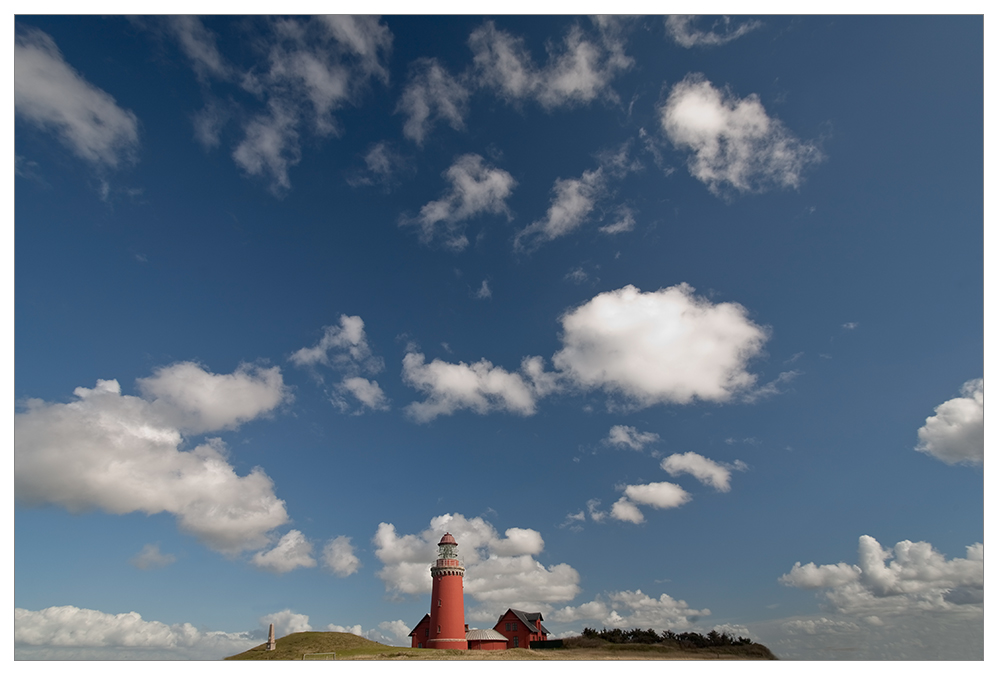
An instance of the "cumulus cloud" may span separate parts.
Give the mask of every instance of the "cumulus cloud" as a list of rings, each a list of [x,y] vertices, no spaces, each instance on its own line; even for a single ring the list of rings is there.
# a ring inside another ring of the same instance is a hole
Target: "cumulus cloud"
[[[325,326],[323,336],[315,346],[302,348],[292,354],[288,359],[297,366],[307,368],[322,382],[322,378],[317,368],[322,365],[343,373],[342,379],[330,392],[331,402],[343,412],[351,410],[351,406],[346,397],[347,393],[363,406],[356,413],[367,410],[386,410],[390,408],[389,401],[377,382],[359,376],[363,373],[374,374],[384,369],[383,359],[374,355],[367,340],[363,320],[358,316],[340,315],[339,325]]]
[[[428,422],[441,415],[450,415],[461,409],[470,409],[479,414],[502,411],[528,416],[535,413],[537,399],[554,391],[557,386],[553,374],[544,372],[541,357],[527,357],[522,361],[520,372],[510,372],[483,359],[470,365],[463,362],[455,364],[436,359],[427,365],[424,354],[409,351],[403,359],[403,380],[410,386],[426,394],[427,398],[423,401],[411,403],[406,409],[407,414],[418,422]]]
[[[115,168],[134,159],[139,144],[138,119],[133,112],[120,108],[112,96],[89,82],[65,61],[53,39],[44,32],[32,29],[17,32],[15,36],[14,69],[14,94],[16,116],[43,130],[53,132],[66,147],[76,155],[99,168]]]
[[[260,643],[247,632],[233,633],[200,630],[189,623],[168,625],[157,621],[146,621],[136,612],[113,614],[70,606],[59,606],[35,611],[19,608],[14,609],[14,629],[15,659],[96,660],[124,659],[131,660],[165,660],[170,659],[215,660],[244,651]]]
[[[360,559],[356,556],[350,537],[338,536],[327,543],[323,550],[322,558],[324,567],[339,577],[347,577],[357,572],[361,566]]]
[[[288,521],[284,502],[275,496],[271,479],[258,466],[245,476],[238,476],[227,460],[226,445],[218,438],[209,439],[189,450],[180,450],[186,431],[195,433],[233,427],[270,411],[289,397],[278,368],[260,369],[242,366],[232,375],[215,375],[192,363],[181,363],[158,370],[152,377],[138,381],[143,397],[123,395],[117,380],[99,380],[93,389],[78,387],[74,392],[75,400],[64,404],[28,399],[24,411],[15,414],[15,497],[25,505],[55,504],[77,513],[97,508],[113,514],[169,512],[177,517],[179,527],[215,550],[231,554],[268,545],[267,533]]]
[[[730,471],[727,467],[702,456],[694,452],[689,452],[682,454],[673,454],[661,461],[661,468],[673,476],[685,473],[692,475],[703,484],[711,486],[721,492],[728,492],[730,488]]]
[[[601,294],[561,316],[563,348],[553,356],[554,366],[583,389],[598,388],[623,395],[632,407],[642,408],[658,403],[688,403],[696,399],[719,402],[727,401],[736,393],[750,390],[757,378],[746,370],[747,362],[759,353],[767,338],[766,330],[749,320],[745,308],[735,303],[713,303],[694,294],[694,289],[685,283],[654,292],[644,293],[632,286]]]
[[[666,30],[670,37],[678,44],[686,48],[720,46],[732,41],[762,26],[761,22],[755,20],[749,21],[733,26],[730,18],[725,16],[715,21],[709,30],[701,30],[695,27],[698,17],[687,15],[672,15],[666,18]]]
[[[661,439],[658,434],[651,432],[639,432],[635,427],[622,425],[616,425],[610,428],[608,436],[603,442],[605,444],[628,448],[639,451],[647,444],[656,442]]]
[[[240,365],[234,373],[227,375],[213,374],[195,362],[182,362],[157,369],[153,376],[137,380],[138,388],[163,420],[186,432],[196,433],[224,429],[231,429],[271,411],[291,396],[278,367],[262,368],[245,364]]]
[[[426,245],[439,238],[444,246],[455,251],[462,251],[469,243],[464,231],[467,221],[482,214],[510,214],[505,201],[511,194],[517,183],[508,172],[487,164],[481,156],[476,154],[466,154],[459,157],[443,174],[450,186],[441,199],[427,203],[421,208],[419,216],[414,219],[403,217],[399,224],[406,225],[414,223],[420,227],[420,240]]]
[[[640,590],[609,593],[605,601],[598,597],[594,601],[575,607],[565,607],[551,613],[552,621],[568,623],[578,621],[597,622],[608,628],[651,628],[659,631],[668,630],[681,631],[691,629],[698,618],[711,615],[709,609],[692,609],[684,600],[677,600],[666,594],[656,598],[646,595]]]
[[[924,426],[918,430],[919,442],[915,450],[928,454],[948,464],[984,464],[984,433],[983,378],[967,381],[961,388],[961,397],[948,400],[935,408],[935,415],[928,417]]]
[[[640,504],[650,506],[657,509],[677,508],[692,499],[689,494],[679,486],[668,482],[659,482],[650,484],[628,485],[624,487],[624,496],[614,503],[610,515],[615,519],[636,524],[644,522],[644,515],[636,505]]]
[[[428,569],[437,556],[436,544],[445,532],[451,532],[458,541],[460,558],[467,570],[464,594],[479,604],[466,608],[468,618],[476,620],[493,620],[498,613],[512,606],[532,611],[549,608],[551,603],[569,601],[578,594],[579,573],[567,564],[557,564],[546,567],[533,558],[543,550],[544,540],[538,532],[523,528],[508,528],[501,537],[491,524],[480,517],[466,518],[460,514],[447,514],[431,519],[429,528],[417,534],[398,535],[393,524],[381,523],[374,538],[375,553],[384,566],[376,575],[384,581],[387,591],[397,594],[430,593],[431,581]]]
[[[397,112],[403,112],[407,117],[403,130],[403,134],[418,145],[422,145],[426,137],[437,121],[445,121],[454,129],[459,131],[464,129],[464,123],[470,91],[463,85],[459,78],[450,75],[436,58],[422,58],[414,62],[410,67],[409,79],[397,108]]]
[[[262,551],[255,554],[252,559],[252,563],[257,567],[276,574],[282,574],[301,567],[315,567],[317,563],[312,556],[313,546],[299,530],[292,530],[283,536],[275,547],[267,551]]]
[[[586,104],[598,98],[617,100],[609,84],[617,74],[629,68],[634,62],[623,53],[622,31],[619,24],[611,21],[598,23],[600,37],[589,36],[577,25],[570,28],[559,48],[551,49],[547,64],[541,67],[535,65],[523,39],[496,28],[493,22],[487,21],[469,36],[469,45],[474,54],[474,76],[478,86],[494,90],[506,100],[515,103],[530,99],[535,100],[548,110],[567,105]]]
[[[976,543],[967,547],[966,557],[948,560],[927,542],[900,541],[891,549],[885,549],[872,537],[865,535],[859,538],[858,564],[820,565],[795,563],[792,570],[778,579],[784,585],[807,589],[821,589],[824,599],[837,611],[848,615],[880,617],[930,611],[941,612],[983,612],[984,567],[983,543]]]
[[[756,94],[740,99],[715,87],[700,74],[690,74],[674,86],[666,102],[660,110],[662,128],[671,142],[679,149],[689,151],[688,166],[692,176],[705,184],[712,193],[721,196],[732,190],[743,193],[763,191],[770,188],[796,188],[801,184],[804,170],[822,158],[817,145],[797,140],[779,120],[768,116]]]
[[[160,551],[158,544],[146,544],[139,553],[129,560],[129,563],[139,569],[145,570],[150,569],[158,569],[170,565],[176,561],[176,556],[169,554],[165,554]]]
[[[280,611],[260,617],[259,624],[262,628],[269,629],[270,623],[274,624],[275,633],[275,637],[279,638],[292,633],[312,631],[312,628],[309,622],[309,616],[307,615],[296,613],[289,609],[285,609]]]

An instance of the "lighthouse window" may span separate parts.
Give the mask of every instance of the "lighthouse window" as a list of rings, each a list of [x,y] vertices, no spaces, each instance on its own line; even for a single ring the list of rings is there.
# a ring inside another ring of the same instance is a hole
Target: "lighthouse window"
[[[439,635],[441,632],[441,628],[439,624],[438,626],[438,630],[437,631]]]
[[[442,606],[441,605],[441,599],[438,598],[438,607]]]

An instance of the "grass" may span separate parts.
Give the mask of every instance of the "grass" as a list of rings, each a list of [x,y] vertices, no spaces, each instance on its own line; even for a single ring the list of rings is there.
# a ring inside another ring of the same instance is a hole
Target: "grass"
[[[474,660],[530,660],[534,661],[597,660],[635,660],[770,659],[775,658],[767,648],[760,644],[694,649],[680,649],[672,646],[632,644],[605,644],[568,649],[531,650],[521,648],[498,651],[417,649],[384,645],[352,634],[332,632],[300,632],[279,638],[276,650],[266,652],[265,643],[237,655],[231,656],[225,660],[301,660],[304,654],[336,652],[336,660]]]

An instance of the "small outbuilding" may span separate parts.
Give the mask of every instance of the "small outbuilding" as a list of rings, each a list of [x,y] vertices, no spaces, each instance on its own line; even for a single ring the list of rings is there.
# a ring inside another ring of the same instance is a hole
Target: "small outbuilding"
[[[507,649],[507,638],[497,631],[490,629],[475,629],[467,632],[466,637],[469,650],[503,650]]]
[[[430,614],[425,614],[423,618],[418,622],[416,626],[409,634],[412,648],[426,648],[429,637]]]

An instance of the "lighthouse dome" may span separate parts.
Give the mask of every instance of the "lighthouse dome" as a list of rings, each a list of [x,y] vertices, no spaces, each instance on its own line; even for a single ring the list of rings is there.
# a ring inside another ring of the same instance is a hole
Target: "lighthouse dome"
[[[457,545],[455,538],[449,533],[445,533],[441,539],[438,545]]]

